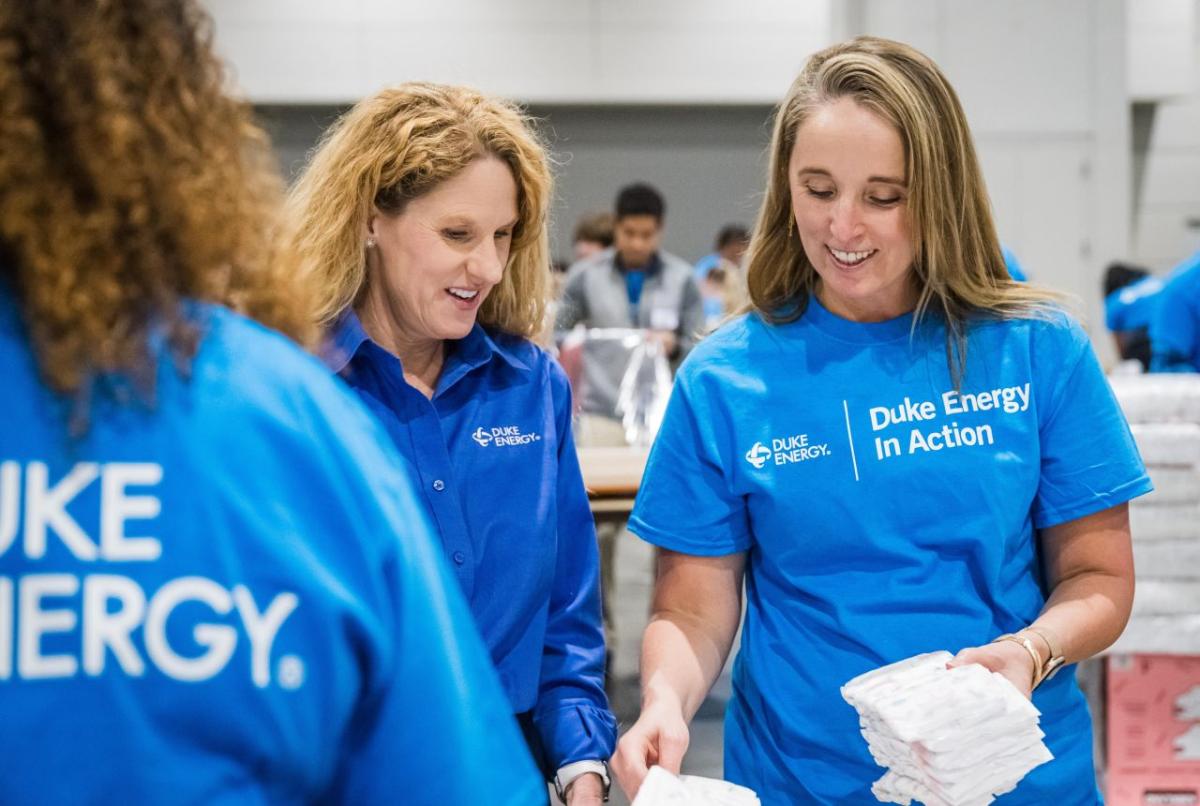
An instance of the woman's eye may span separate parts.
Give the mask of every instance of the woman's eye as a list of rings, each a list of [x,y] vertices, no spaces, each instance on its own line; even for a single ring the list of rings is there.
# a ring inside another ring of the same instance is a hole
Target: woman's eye
[[[461,230],[444,230],[443,234],[447,239],[455,241],[466,241],[470,237],[468,232]]]
[[[503,230],[495,233],[495,238],[498,240],[502,240],[507,239],[512,237],[512,231],[508,230]]]
[[[877,197],[870,197],[869,201],[877,206],[888,207],[896,205],[901,201],[901,197],[898,196],[894,197],[885,198]]]
[[[806,188],[809,195],[819,199],[830,199],[833,195],[833,190],[822,190],[810,187]]]

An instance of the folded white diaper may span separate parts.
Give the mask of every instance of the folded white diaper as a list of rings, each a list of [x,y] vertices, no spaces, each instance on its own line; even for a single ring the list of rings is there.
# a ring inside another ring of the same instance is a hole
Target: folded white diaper
[[[878,801],[908,805],[915,801],[931,806],[980,806],[990,803],[996,796],[1012,790],[1031,769],[1052,759],[1039,726],[1040,713],[1007,679],[976,664],[947,669],[950,652],[935,652],[916,656],[860,675],[841,687],[843,698],[859,712],[861,731],[876,762],[889,770],[871,787]]]

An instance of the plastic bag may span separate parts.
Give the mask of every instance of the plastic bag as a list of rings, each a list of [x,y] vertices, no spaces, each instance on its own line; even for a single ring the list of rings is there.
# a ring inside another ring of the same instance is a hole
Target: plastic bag
[[[629,446],[648,447],[653,441],[661,424],[669,398],[672,382],[670,367],[660,341],[641,331],[638,341],[631,350],[628,362],[620,383],[616,407],[616,412],[621,421]]]

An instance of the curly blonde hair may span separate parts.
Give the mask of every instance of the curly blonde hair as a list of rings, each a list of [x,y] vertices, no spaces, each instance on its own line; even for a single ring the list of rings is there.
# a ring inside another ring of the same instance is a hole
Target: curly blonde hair
[[[789,322],[801,317],[818,279],[796,232],[787,171],[798,130],[816,108],[847,96],[890,123],[899,133],[905,152],[909,192],[907,206],[914,247],[913,267],[919,290],[916,321],[931,307],[942,313],[947,324],[947,352],[952,376],[958,380],[965,366],[967,320],[978,312],[1006,318],[1046,315],[1062,298],[1053,292],[1010,279],[991,216],[990,204],[966,119],[955,91],[933,61],[908,45],[865,35],[820,51],[811,57],[776,112],[766,189],[747,255],[747,278],[752,305],[768,322]]]
[[[514,106],[468,88],[424,83],[409,83],[384,90],[360,102],[330,127],[291,193],[288,202],[298,250],[313,277],[318,325],[327,326],[358,299],[369,280],[364,243],[368,219],[376,210],[392,216],[402,211],[406,203],[458,174],[474,160],[484,155],[496,156],[510,167],[518,188],[518,218],[509,259],[501,281],[486,297],[478,316],[479,323],[519,336],[534,337],[542,327],[549,288],[548,206],[553,185],[546,151],[526,117]]]
[[[291,261],[275,245],[281,222],[282,187],[266,138],[251,122],[247,106],[225,95],[223,69],[211,50],[211,21],[193,0],[24,0],[0,3],[0,247],[5,255],[0,272],[17,298],[43,379],[54,390],[86,396],[94,379],[112,373],[129,376],[152,395],[154,375],[147,330],[164,326],[177,364],[186,369],[201,337],[180,304],[188,298],[225,304],[308,344],[312,336],[311,319]]]

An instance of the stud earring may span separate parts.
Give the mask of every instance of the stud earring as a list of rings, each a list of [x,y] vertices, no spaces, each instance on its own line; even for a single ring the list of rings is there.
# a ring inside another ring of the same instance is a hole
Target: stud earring
[[[367,238],[365,242],[365,247],[370,250],[376,248],[376,242],[374,238]]]

